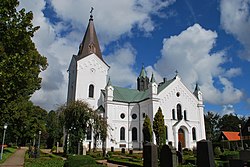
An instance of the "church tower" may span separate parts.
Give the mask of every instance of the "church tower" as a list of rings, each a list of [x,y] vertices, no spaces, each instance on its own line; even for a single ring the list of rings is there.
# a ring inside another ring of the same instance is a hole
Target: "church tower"
[[[137,79],[137,90],[142,91],[144,91],[148,89],[149,82],[149,78],[147,77],[146,72],[144,68],[144,64],[143,66],[140,73],[139,77]]]
[[[78,55],[73,55],[68,71],[69,72],[68,95],[67,102],[78,100],[83,100],[87,102],[96,110],[101,105],[101,90],[104,90],[107,83],[107,78],[109,67],[103,59],[98,40],[94,25],[92,11],[91,9],[91,13],[88,25],[85,34],[81,43],[79,47]]]

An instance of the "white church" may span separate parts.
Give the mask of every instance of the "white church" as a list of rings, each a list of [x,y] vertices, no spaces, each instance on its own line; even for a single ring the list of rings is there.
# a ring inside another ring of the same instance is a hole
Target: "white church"
[[[161,83],[156,83],[153,74],[149,79],[143,66],[137,80],[137,89],[133,89],[125,88],[113,85],[109,78],[109,70],[110,66],[103,59],[95,29],[92,14],[89,21],[83,40],[79,47],[79,51],[77,55],[73,55],[70,63],[69,70],[68,96],[66,101],[82,100],[86,101],[92,107],[99,110],[107,120],[108,125],[112,128],[108,133],[109,134],[106,140],[106,149],[113,147],[116,149],[126,148],[127,149],[143,149],[143,136],[142,129],[145,116],[148,115],[152,125],[154,116],[160,107],[163,112],[166,130],[166,143],[170,143],[176,148],[178,148],[178,142],[182,142],[182,147],[191,149],[196,147],[196,142],[206,138],[205,134],[204,115],[204,106],[201,92],[197,84],[194,91],[190,91],[182,82],[178,72],[175,77],[169,80],[164,79]],[[92,139],[92,135],[87,135],[85,143],[87,148]]]

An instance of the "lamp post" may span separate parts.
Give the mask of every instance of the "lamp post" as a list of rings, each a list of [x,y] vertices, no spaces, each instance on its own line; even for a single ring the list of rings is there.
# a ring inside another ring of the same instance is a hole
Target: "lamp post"
[[[41,135],[41,131],[39,131],[39,137],[38,146],[38,150],[40,147],[40,141]]]
[[[3,147],[4,143],[6,130],[8,125],[6,122],[4,125],[4,131],[2,143],[1,151],[0,160],[2,160],[3,151]]]
[[[241,124],[239,124],[240,131],[240,135],[241,145],[242,150],[244,150],[242,137]]]
[[[34,148],[35,146],[35,144],[36,134],[34,134],[33,145]]]

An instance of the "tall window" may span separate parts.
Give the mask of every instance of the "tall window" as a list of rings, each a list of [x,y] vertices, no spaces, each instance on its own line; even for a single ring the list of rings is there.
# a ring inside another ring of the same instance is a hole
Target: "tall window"
[[[175,120],[175,109],[172,109],[172,119]]]
[[[88,140],[92,140],[92,128],[93,127],[89,126],[87,128],[87,134],[86,139]]]
[[[137,129],[138,128],[134,127],[132,129],[132,141],[137,141]]]
[[[166,140],[168,140],[168,130],[167,126],[165,126],[166,132]]]
[[[94,96],[94,86],[95,85],[91,84],[89,86],[89,97],[93,98]]]
[[[192,130],[192,134],[193,140],[196,140],[196,130],[193,126]]]
[[[187,114],[185,109],[184,112],[184,120],[187,120]]]
[[[120,140],[125,140],[125,129],[126,128],[122,127],[120,129]]]
[[[181,105],[179,104],[177,104],[177,119],[180,120],[182,119],[182,114]]]

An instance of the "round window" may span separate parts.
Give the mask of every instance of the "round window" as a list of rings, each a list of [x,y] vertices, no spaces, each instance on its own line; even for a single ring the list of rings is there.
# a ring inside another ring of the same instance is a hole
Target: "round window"
[[[125,118],[125,114],[123,113],[119,116],[123,119]]]
[[[180,95],[179,91],[178,93],[177,91],[176,96],[179,97]]]
[[[136,114],[132,114],[132,118],[135,119],[137,118],[137,115]]]

